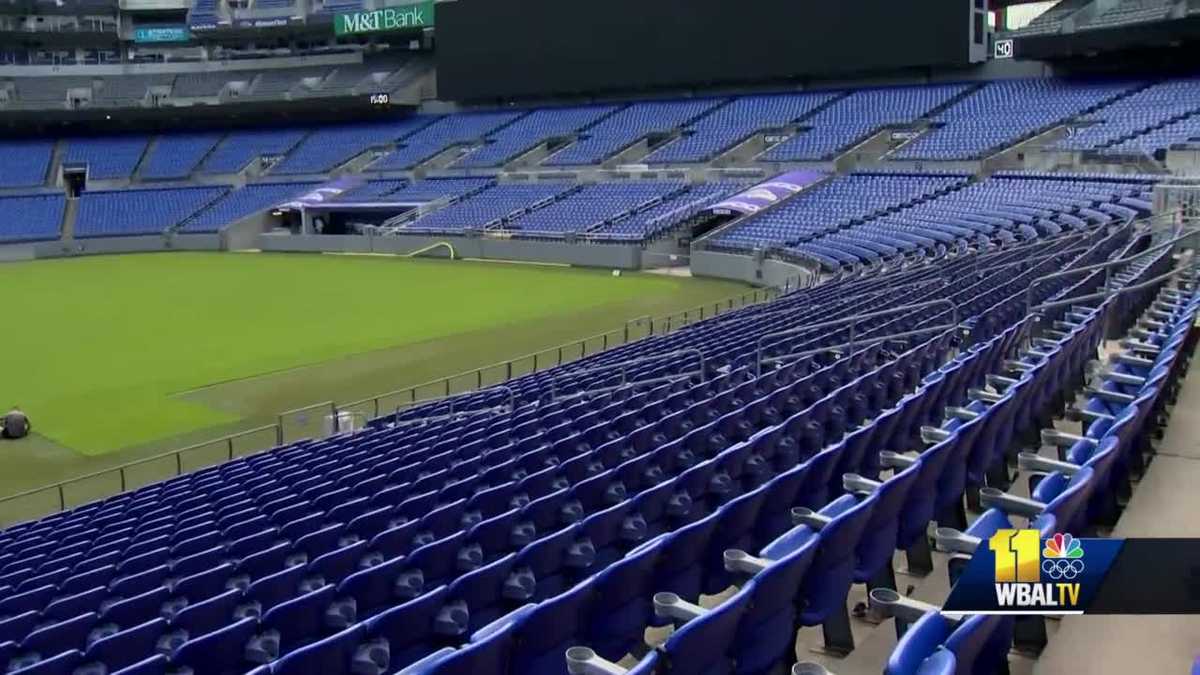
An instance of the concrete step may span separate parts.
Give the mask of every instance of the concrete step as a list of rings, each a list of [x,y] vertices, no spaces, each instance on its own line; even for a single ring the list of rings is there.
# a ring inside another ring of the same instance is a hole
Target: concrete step
[[[61,228],[61,239],[64,241],[70,241],[74,240],[74,231],[79,205],[79,199],[71,197],[66,199],[66,203]]]

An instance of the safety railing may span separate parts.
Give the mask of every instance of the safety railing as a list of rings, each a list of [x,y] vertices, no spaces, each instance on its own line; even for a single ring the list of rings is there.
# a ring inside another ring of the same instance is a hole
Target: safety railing
[[[555,367],[651,336],[667,334],[703,319],[773,299],[796,288],[789,286],[757,288],[729,298],[658,317],[646,316],[630,319],[616,329],[468,371],[343,404],[327,401],[280,413],[272,423],[90,473],[0,498],[0,526],[39,517],[180,475],[307,438],[323,437],[340,431],[342,416],[372,419],[469,392],[495,388],[517,377]],[[201,456],[209,459],[188,461]]]
[[[374,417],[425,404],[460,394],[486,389],[523,376],[566,364],[650,336],[665,335],[702,320],[751,305],[769,301],[785,293],[782,288],[768,287],[658,317],[644,316],[630,319],[617,329],[546,349],[409,387],[395,390],[338,406],[339,410],[352,409]]]
[[[1034,280],[1026,291],[1025,303],[1027,313],[1035,311],[1034,304],[1034,294],[1039,285],[1052,280],[1083,275],[1091,272],[1103,270],[1105,274],[1104,288],[1108,289],[1112,270],[1157,253],[1175,246],[1183,241],[1200,235],[1200,227],[1177,227],[1172,234],[1171,238],[1148,248],[1140,253],[1123,258],[1084,266],[1042,276]]]
[[[152,456],[0,498],[0,523],[9,524],[20,520],[43,515],[45,511],[65,510],[71,506],[92,501],[243,457],[270,450],[280,445],[279,439],[283,432],[278,422],[249,429],[213,440],[198,443],[165,453]]]
[[[694,348],[689,348],[647,356],[605,365],[580,371],[569,371],[561,376],[574,378],[601,373],[611,373],[615,371],[620,377],[622,386],[628,382],[628,367],[685,356],[695,358],[699,365],[697,372],[703,380],[706,372],[706,362],[703,352]],[[558,378],[552,376],[549,383],[552,398],[557,398]]]
[[[764,342],[770,339],[802,334],[825,328],[849,325],[849,341],[845,344],[852,350],[857,343],[856,338],[856,326],[860,321],[913,311],[935,306],[943,306],[948,308],[951,314],[951,325],[959,325],[958,308],[954,302],[943,298],[883,310],[875,311],[771,333],[759,337],[756,342],[756,350],[755,361],[757,368],[757,374],[761,375],[764,362]]]
[[[402,420],[401,416],[403,412],[411,406],[398,406],[392,413],[392,426],[404,426],[479,414],[491,414],[502,410],[510,413],[516,410],[517,404],[517,398],[515,390],[507,386],[501,385],[495,385],[486,390],[490,392],[507,394],[507,402],[505,406],[488,406],[463,410],[455,410],[459,397],[442,398],[432,399],[426,402],[449,401],[449,409],[445,412],[435,411],[430,415]]]
[[[767,357],[760,360],[760,365],[797,360],[824,353],[832,353],[849,352],[856,349],[864,350],[877,344],[893,342],[907,341],[912,338],[941,333],[960,327],[958,323],[945,323],[938,325],[876,337],[867,338],[849,342],[809,349],[773,357]]]
[[[1107,288],[1102,291],[1061,300],[1043,303],[1033,308],[1033,312],[1042,313],[1055,308],[1077,305],[1082,302],[1088,302],[1094,300],[1103,300],[1129,293],[1150,289],[1171,279],[1187,273],[1194,279],[1200,278],[1200,254],[1187,262],[1179,265],[1172,270],[1141,282],[1114,290]]]

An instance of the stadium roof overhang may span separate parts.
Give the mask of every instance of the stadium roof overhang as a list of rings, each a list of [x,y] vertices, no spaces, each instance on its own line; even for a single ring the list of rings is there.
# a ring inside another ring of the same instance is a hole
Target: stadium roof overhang
[[[1077,57],[1090,57],[1109,52],[1132,50],[1151,50],[1169,48],[1170,63],[1179,66],[1194,64],[1196,57],[1188,50],[1176,49],[1183,44],[1200,42],[1200,16],[1190,16],[1185,18],[1128,25],[1104,29],[1085,30],[1059,34],[1022,36],[1014,39],[1014,57],[1022,59],[1069,59]]]

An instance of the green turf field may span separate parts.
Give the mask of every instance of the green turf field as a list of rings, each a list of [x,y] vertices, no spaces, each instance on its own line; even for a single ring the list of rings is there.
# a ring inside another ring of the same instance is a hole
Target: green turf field
[[[745,287],[723,282],[638,274],[613,277],[609,272],[509,264],[327,255],[171,253],[64,259],[0,265],[0,283],[8,308],[14,300],[21,308],[21,321],[6,321],[0,332],[0,352],[5,363],[0,385],[0,408],[17,403],[29,413],[38,436],[26,442],[1,444],[6,470],[0,473],[0,496],[271,420],[282,410],[325,400],[345,402],[467,370],[621,326],[627,318],[660,315],[745,292]]]

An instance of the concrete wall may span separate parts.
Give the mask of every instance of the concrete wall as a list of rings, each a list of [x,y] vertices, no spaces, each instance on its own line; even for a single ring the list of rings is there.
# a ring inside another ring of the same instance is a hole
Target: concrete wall
[[[739,281],[761,286],[773,286],[794,285],[799,277],[799,284],[806,284],[813,275],[810,270],[787,262],[770,259],[759,259],[755,256],[703,250],[692,250],[690,263],[693,276],[715,277]]]
[[[102,65],[8,66],[0,67],[0,77],[43,77],[61,75],[98,77],[128,74],[141,75],[204,72],[229,72],[245,70],[351,64],[362,62],[362,55],[358,53],[325,54],[238,60],[191,62],[106,64]]]
[[[52,258],[91,255],[182,250],[221,250],[220,236],[216,234],[191,234],[168,237],[157,235],[89,239],[80,239],[72,241],[56,241],[33,244],[35,258]]]
[[[637,270],[647,266],[674,265],[663,261],[668,253],[678,253],[683,263],[689,253],[667,243],[647,254],[640,245],[571,243],[550,241],[509,240],[468,237],[328,235],[260,234],[251,239],[247,229],[223,234],[181,234],[168,237],[156,235],[45,242],[0,247],[0,262],[93,255],[182,250],[228,250],[251,247],[271,252],[317,252],[407,254],[444,241],[452,246],[457,257],[559,264],[610,269]],[[723,278],[761,286],[806,284],[813,275],[810,270],[784,261],[706,250],[695,250],[690,253],[691,272],[695,276]],[[447,257],[446,249],[435,249],[425,254],[433,257]]]
[[[35,258],[35,244],[15,244],[11,245],[0,246],[0,262],[11,262],[27,260],[31,260]]]
[[[512,260],[539,263],[559,263],[580,266],[635,270],[641,268],[641,249],[638,245],[573,243],[548,241],[510,240],[470,237],[405,235],[401,236],[319,235],[268,234],[260,235],[257,247],[265,251],[381,253],[392,254],[407,254],[440,242],[447,242],[454,248],[458,257],[497,260]],[[430,255],[444,255],[439,251]]]
[[[265,211],[248,216],[225,227],[221,233],[224,243],[225,250],[239,250],[257,248],[260,235],[275,225],[276,220],[269,212]]]

